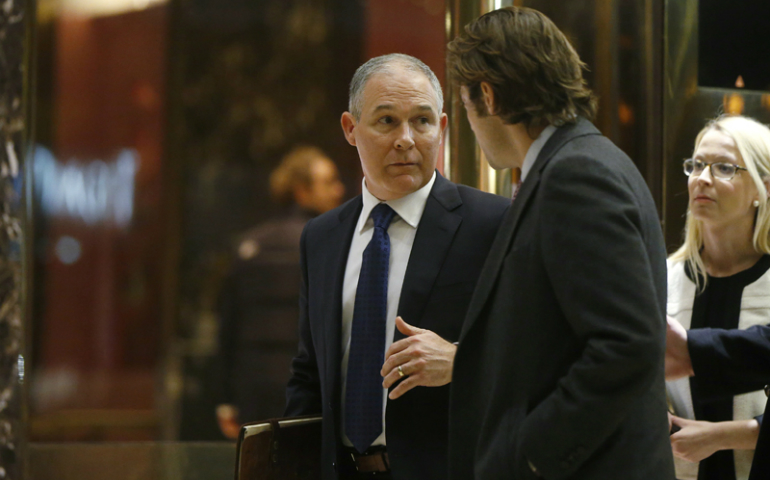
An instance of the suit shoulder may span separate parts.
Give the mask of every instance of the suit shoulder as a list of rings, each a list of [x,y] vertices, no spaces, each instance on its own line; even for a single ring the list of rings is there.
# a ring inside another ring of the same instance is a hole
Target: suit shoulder
[[[507,209],[511,202],[509,198],[498,195],[485,192],[469,186],[456,184],[456,186],[464,204],[468,204],[472,209],[481,208],[487,209],[493,212],[501,213]]]
[[[508,198],[478,190],[474,188],[463,185],[457,185],[458,194],[462,200],[462,205],[451,212],[463,217],[463,225],[462,230],[474,232],[477,234],[484,232],[496,232],[501,222],[511,203]]]
[[[595,168],[599,169],[605,168],[611,171],[625,175],[638,173],[638,170],[630,157],[621,149],[605,136],[601,135],[586,135],[572,139],[564,144],[562,148],[556,152],[546,168],[589,169]]]
[[[349,215],[355,214],[357,208],[361,203],[361,196],[358,195],[332,210],[319,215],[306,223],[305,230],[306,234],[320,232],[335,226],[340,223],[341,219],[345,218]]]

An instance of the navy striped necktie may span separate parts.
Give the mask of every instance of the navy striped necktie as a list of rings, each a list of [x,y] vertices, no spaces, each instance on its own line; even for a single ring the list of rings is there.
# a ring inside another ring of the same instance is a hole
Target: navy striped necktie
[[[372,238],[365,250],[355,298],[346,383],[345,414],[345,432],[355,448],[362,454],[382,432],[383,396],[382,378],[380,373],[384,360],[390,245],[390,239],[387,231],[395,213],[387,204],[381,203],[374,208],[370,215],[374,223],[374,229]]]

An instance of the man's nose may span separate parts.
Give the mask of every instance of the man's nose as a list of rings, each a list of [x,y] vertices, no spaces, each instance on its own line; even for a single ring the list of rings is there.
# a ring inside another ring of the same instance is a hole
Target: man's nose
[[[399,130],[398,135],[395,142],[395,148],[402,150],[407,150],[413,147],[414,145],[413,133],[410,125],[406,121]]]

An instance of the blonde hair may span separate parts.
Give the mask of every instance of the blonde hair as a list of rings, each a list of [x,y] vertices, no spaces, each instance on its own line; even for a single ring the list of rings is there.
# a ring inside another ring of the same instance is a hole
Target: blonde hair
[[[301,185],[308,187],[312,184],[312,168],[315,162],[319,160],[324,160],[328,158],[321,149],[311,146],[300,146],[294,148],[286,155],[283,158],[277,167],[271,172],[269,180],[271,195],[274,201],[280,204],[287,205],[294,202],[294,190],[296,186]]]
[[[712,130],[716,130],[727,135],[733,139],[759,194],[759,205],[756,215],[752,243],[757,252],[770,254],[770,205],[768,205],[767,190],[764,180],[770,178],[770,128],[748,117],[723,115],[709,122],[700,132],[696,138],[694,151],[697,149],[705,134]],[[683,245],[668,258],[673,262],[686,262],[693,274],[694,280],[699,291],[705,289],[707,278],[706,270],[700,251],[703,246],[703,229],[702,222],[694,218],[688,207]]]

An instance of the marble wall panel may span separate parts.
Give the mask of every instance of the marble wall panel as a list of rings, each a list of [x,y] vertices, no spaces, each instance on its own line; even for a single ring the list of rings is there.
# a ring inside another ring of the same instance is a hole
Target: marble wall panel
[[[5,0],[0,3],[0,479],[17,479],[22,477],[22,458],[20,452],[23,447],[23,436],[24,432],[22,392],[23,380],[24,313],[23,278],[23,185],[27,139],[26,103],[25,98],[27,30],[27,13],[32,10],[26,0]]]

